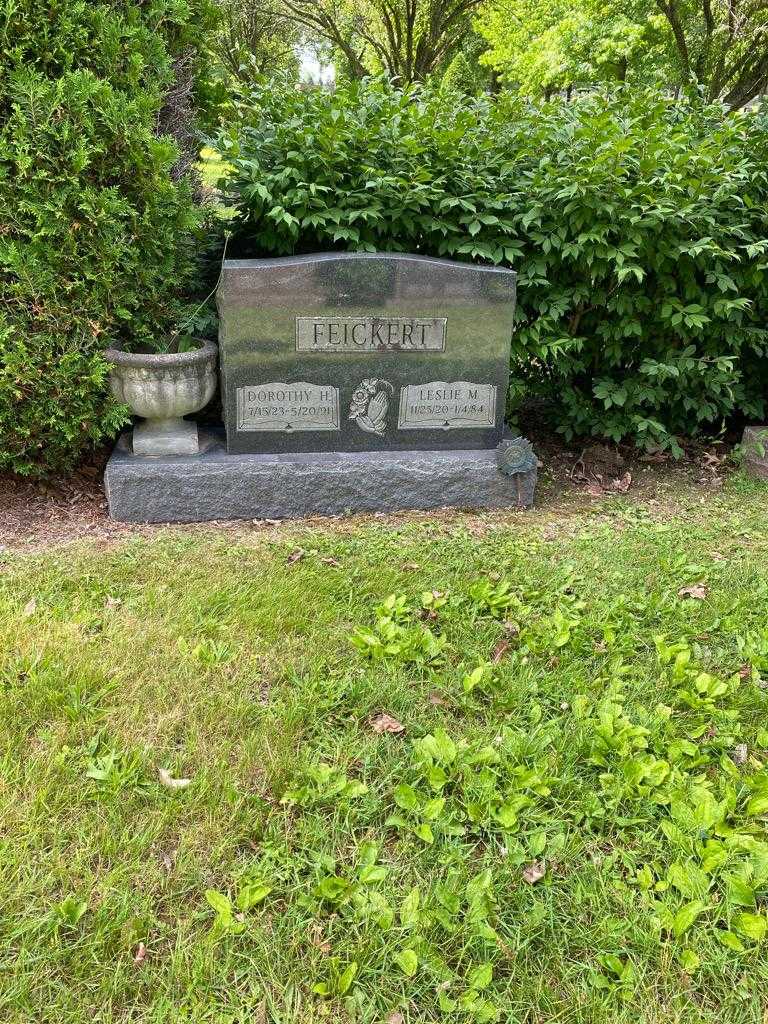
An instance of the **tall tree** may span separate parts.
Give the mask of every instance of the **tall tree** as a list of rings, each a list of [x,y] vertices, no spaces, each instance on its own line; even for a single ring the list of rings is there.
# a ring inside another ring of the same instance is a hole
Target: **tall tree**
[[[469,30],[471,17],[485,0],[281,0],[283,10],[297,25],[331,44],[341,55],[351,76],[356,77],[378,70],[403,84],[424,80],[448,62]]]
[[[578,85],[592,86],[607,82],[626,81],[646,83],[661,77],[669,66],[668,41],[661,17],[648,17],[651,0],[492,0],[479,15],[477,24],[489,47],[482,59],[496,69],[504,81],[525,93],[535,95]]]
[[[210,49],[215,59],[230,77],[246,85],[256,77],[281,69],[298,68],[297,47],[300,42],[300,33],[297,25],[282,9],[278,0],[221,0],[219,23],[211,38]]]
[[[478,16],[478,27],[490,45],[484,58],[507,81],[533,94],[566,87],[573,82],[591,86],[609,80],[652,81],[669,88],[696,88],[708,101],[719,99],[733,107],[742,107],[768,86],[768,0],[563,0],[491,0]]]
[[[668,23],[682,84],[700,86],[709,100],[721,99],[730,106],[740,108],[768,88],[768,3],[764,0],[655,0],[656,6]]]

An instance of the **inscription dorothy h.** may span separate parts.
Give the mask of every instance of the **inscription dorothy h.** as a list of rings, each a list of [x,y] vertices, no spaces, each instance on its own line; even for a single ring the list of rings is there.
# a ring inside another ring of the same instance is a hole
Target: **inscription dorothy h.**
[[[296,383],[276,382],[237,389],[237,429],[241,431],[306,431],[339,429],[339,390],[331,385],[319,385],[301,381]]]
[[[441,317],[343,317],[300,317],[296,318],[296,350],[303,352],[336,352],[343,353],[373,351],[388,351],[441,352],[445,350],[447,318]]]

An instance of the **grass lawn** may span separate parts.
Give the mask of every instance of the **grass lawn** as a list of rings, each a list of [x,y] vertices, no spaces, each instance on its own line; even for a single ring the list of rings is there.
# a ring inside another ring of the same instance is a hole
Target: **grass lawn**
[[[30,555],[6,554],[0,568],[0,1019],[5,1022],[161,1022],[458,1021],[763,1024],[768,1004],[768,688],[768,508],[765,487],[736,476],[705,502],[692,492],[673,512],[612,497],[577,515],[443,516],[236,531],[181,530]]]

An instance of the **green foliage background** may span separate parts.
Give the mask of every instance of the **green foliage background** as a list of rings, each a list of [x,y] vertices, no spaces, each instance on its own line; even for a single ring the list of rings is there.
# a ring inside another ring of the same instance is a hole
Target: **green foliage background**
[[[173,57],[193,53],[211,15],[208,0],[167,0],[95,2],[12,0],[0,12],[3,59],[0,63],[0,468],[24,473],[66,468],[76,463],[85,448],[114,433],[124,414],[106,396],[106,369],[100,354],[108,345],[126,338],[154,343],[175,323],[195,272],[194,231],[202,221],[188,181],[171,174],[179,152],[171,139],[157,135],[157,121],[164,94],[174,80]]]
[[[262,90],[240,106],[240,118],[218,143],[231,167],[223,186],[239,213],[234,223],[241,252],[254,256],[333,249],[407,251],[508,265],[518,270],[518,325],[513,344],[512,401],[536,395],[555,401],[557,426],[568,436],[591,435],[677,449],[675,437],[715,431],[732,416],[762,417],[768,388],[766,308],[768,301],[768,175],[768,120],[764,114],[727,114],[722,107],[676,102],[652,93],[586,96],[571,104],[532,105],[509,95],[471,99],[449,90],[401,91],[371,81],[347,85],[334,93]]]

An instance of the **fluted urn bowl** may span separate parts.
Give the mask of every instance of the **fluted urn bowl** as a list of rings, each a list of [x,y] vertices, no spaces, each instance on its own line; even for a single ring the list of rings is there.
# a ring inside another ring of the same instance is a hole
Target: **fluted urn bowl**
[[[116,398],[129,406],[134,414],[145,419],[133,429],[133,453],[139,455],[196,454],[200,449],[197,424],[184,420],[184,416],[201,410],[215,394],[217,383],[217,345],[211,341],[200,340],[197,347],[189,351],[169,353],[130,351],[115,347],[106,351],[105,357],[111,365],[110,376],[111,389]]]

